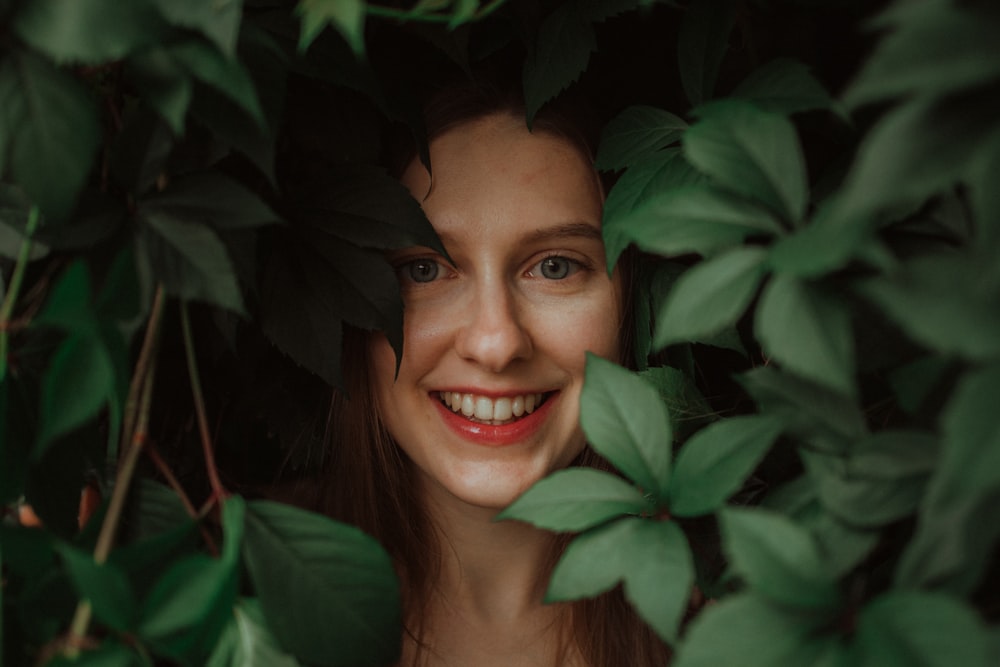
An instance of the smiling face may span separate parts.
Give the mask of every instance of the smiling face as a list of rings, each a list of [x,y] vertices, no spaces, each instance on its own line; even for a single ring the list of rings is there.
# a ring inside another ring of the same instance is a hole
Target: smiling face
[[[586,350],[616,361],[619,347],[620,304],[618,279],[608,278],[600,229],[602,197],[596,174],[573,144],[552,134],[527,131],[522,116],[494,114],[453,127],[430,142],[434,187],[424,167],[415,159],[401,180],[419,200],[454,263],[427,248],[409,248],[393,255],[405,304],[403,359],[395,382],[395,355],[383,335],[370,343],[380,412],[389,432],[416,465],[423,494],[499,510],[548,473],[567,466],[585,445],[578,419]]]

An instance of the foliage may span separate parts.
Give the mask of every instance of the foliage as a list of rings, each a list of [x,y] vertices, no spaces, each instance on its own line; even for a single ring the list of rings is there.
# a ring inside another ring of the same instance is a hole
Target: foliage
[[[321,458],[327,387],[339,385],[342,328],[379,329],[401,350],[401,305],[385,249],[438,242],[417,204],[378,164],[394,132],[422,139],[414,91],[441,71],[452,77],[498,61],[515,67],[531,116],[567,89],[590,105],[604,128],[595,164],[615,179],[605,206],[604,235],[611,265],[636,246],[636,373],[590,357],[581,420],[592,447],[620,473],[567,469],[537,483],[501,515],[576,534],[551,577],[548,600],[591,597],[616,586],[675,652],[677,665],[987,665],[998,660],[998,524],[990,515],[1000,496],[1000,197],[1000,13],[989,0],[917,0],[881,3],[822,0],[549,2],[429,0],[414,3],[142,0],[0,0],[0,467],[3,664],[390,664],[399,651],[399,590],[388,555],[368,535],[316,514],[259,498],[280,467],[306,476]],[[697,609],[695,587],[716,601]]]

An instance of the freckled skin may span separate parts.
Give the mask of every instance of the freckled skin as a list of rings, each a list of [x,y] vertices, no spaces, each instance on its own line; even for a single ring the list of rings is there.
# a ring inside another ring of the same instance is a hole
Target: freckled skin
[[[586,350],[617,360],[620,314],[618,278],[608,278],[599,230],[603,197],[593,169],[570,143],[547,133],[529,133],[522,118],[500,113],[463,124],[435,138],[430,147],[434,178],[433,189],[424,167],[414,160],[401,179],[423,206],[455,265],[425,248],[406,249],[391,258],[399,269],[405,305],[404,350],[398,378],[394,382],[394,354],[383,336],[371,342],[380,408],[390,432],[419,470],[422,491],[440,502],[500,510],[547,473],[567,466],[585,444],[578,422]],[[553,407],[542,424],[523,441],[492,447],[464,439],[446,426],[435,404],[437,391],[478,390],[502,394],[553,392]],[[414,282],[406,271],[413,260],[438,262],[439,272],[431,282]],[[574,270],[556,280],[539,271],[540,262],[550,256],[566,258]]]

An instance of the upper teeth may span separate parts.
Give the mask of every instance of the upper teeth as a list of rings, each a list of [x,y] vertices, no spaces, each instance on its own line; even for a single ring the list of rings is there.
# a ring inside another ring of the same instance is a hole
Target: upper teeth
[[[537,406],[541,404],[543,397],[542,393],[493,398],[467,393],[441,391],[439,395],[443,403],[448,406],[455,412],[461,412],[464,416],[485,422],[504,422],[523,415],[532,413]]]

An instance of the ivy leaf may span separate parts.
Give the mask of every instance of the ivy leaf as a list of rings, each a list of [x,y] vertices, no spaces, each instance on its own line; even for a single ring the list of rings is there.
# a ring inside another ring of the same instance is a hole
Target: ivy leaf
[[[0,114],[0,137],[7,140],[0,150],[9,152],[8,168],[15,183],[21,186],[31,199],[38,204],[50,223],[58,221],[69,214],[88,175],[99,144],[101,132],[96,111],[88,92],[75,78],[39,57],[25,51],[12,51],[0,63],[0,97],[3,101],[3,110]]]
[[[782,115],[789,115],[805,111],[833,109],[842,112],[823,86],[813,75],[806,65],[798,61],[782,58],[770,62],[756,69],[732,92],[731,96],[751,102],[762,110]]]
[[[259,601],[253,598],[243,598],[237,602],[233,610],[233,615],[208,661],[205,667],[297,667],[301,664],[292,656],[284,652],[267,627]]]
[[[146,2],[134,2],[122,3],[115,0],[34,0],[20,8],[13,23],[14,32],[28,44],[58,62],[95,64],[121,59],[144,46],[154,43],[161,38],[165,27],[162,21]]]
[[[185,129],[186,117],[194,95],[194,82],[192,77],[171,54],[167,48],[162,46],[154,46],[135,55],[127,61],[125,67],[128,78],[133,82],[136,89],[149,106],[155,110],[169,127],[175,136],[183,136]]]
[[[855,394],[853,373],[854,369],[853,340],[850,317],[845,305],[816,285],[777,273],[764,289],[754,317],[755,334],[767,355],[790,370],[851,397]]]
[[[188,40],[170,46],[167,51],[170,58],[192,78],[200,81],[232,102],[252,119],[258,128],[267,128],[267,122],[253,81],[245,67],[237,61],[228,59],[219,51],[203,41],[197,40]]]
[[[676,641],[678,623],[688,603],[694,579],[694,567],[684,534],[675,523],[632,518],[625,518],[580,535],[569,546],[553,572],[546,598],[546,602],[570,600],[594,596],[611,588],[620,581],[624,582],[625,595],[645,621],[667,642]]]
[[[74,586],[82,599],[89,601],[96,617],[114,629],[124,633],[130,631],[136,618],[137,603],[125,574],[112,563],[96,563],[93,555],[66,544],[57,544],[56,547],[62,558]]]
[[[587,352],[585,381],[580,400],[581,425],[591,446],[646,492],[662,498],[669,480],[672,433],[665,407],[655,389],[639,377],[611,362]]]
[[[995,406],[991,400],[1000,389],[1000,365],[995,363],[964,375],[941,415],[942,447],[941,456],[921,503],[916,533],[903,552],[896,574],[897,585],[906,588],[935,587],[961,595],[969,595],[975,588],[992,556],[1000,528],[990,517],[1000,499],[1000,426],[995,418]]]
[[[213,171],[190,174],[170,183],[167,189],[144,198],[141,204],[146,211],[159,211],[176,220],[205,224],[217,231],[225,231],[257,227],[282,221],[277,214],[254,193],[222,173]]]
[[[671,474],[669,508],[672,515],[684,517],[696,516],[717,510],[738,489],[771,447],[785,424],[778,418],[763,415],[723,418],[697,432],[681,448]]]
[[[622,514],[640,514],[651,509],[651,505],[636,487],[613,475],[602,471],[585,468],[571,468],[555,472],[536,483],[499,514],[495,520],[514,519],[531,523],[539,527],[555,531],[580,531],[597,525]]]
[[[727,508],[720,512],[725,549],[734,571],[745,579],[753,592],[781,605],[802,611],[833,612],[839,604],[840,597],[835,580],[823,562],[813,538],[803,529],[782,515],[762,509]]]
[[[220,2],[204,2],[200,0],[155,0],[156,6],[160,13],[170,24],[199,31],[211,41],[227,58],[235,59],[237,42],[241,25],[243,0],[224,0]]]
[[[794,126],[783,116],[761,110],[750,103],[738,100],[726,100],[703,107],[698,112],[700,119],[683,136],[684,155],[694,166],[714,179],[717,184],[762,204],[789,223],[798,224],[804,217],[809,194],[804,160]]]
[[[760,248],[740,246],[701,262],[682,274],[668,294],[656,319],[657,323],[654,344],[658,349],[677,342],[700,341],[719,333],[726,327],[735,324],[755,295],[764,275],[763,267],[766,251]]]
[[[769,251],[768,264],[777,273],[804,278],[815,278],[843,268],[854,258],[879,250],[879,242],[875,237],[876,226],[873,216],[839,217],[834,201],[826,200],[819,207],[809,223],[795,230],[793,234],[782,237],[772,244]]]
[[[649,157],[678,140],[688,125],[684,120],[673,114],[655,107],[638,105],[627,108],[606,125],[602,133],[595,164],[596,169],[607,171],[627,168]]]
[[[712,97],[722,61],[728,48],[728,42],[736,17],[736,3],[732,0],[700,0],[690,4],[685,11],[681,23],[678,44],[678,61],[683,89],[692,105],[696,107]]]
[[[296,13],[302,17],[302,25],[298,47],[301,52],[306,51],[319,34],[328,24],[334,27],[350,46],[354,53],[359,56],[365,52],[364,33],[366,6],[362,0],[301,0],[296,7]]]
[[[949,667],[953,665],[984,667],[991,664],[989,640],[986,629],[975,611],[951,597],[942,594],[910,591],[892,591],[873,600],[859,614],[854,642],[863,665],[920,665],[924,667]]]
[[[399,589],[391,561],[376,541],[356,528],[293,507],[265,501],[250,502],[246,520],[245,560],[269,626],[282,645],[304,662],[332,665],[384,664],[398,659],[400,630]]]

